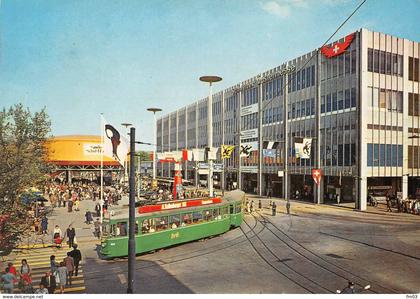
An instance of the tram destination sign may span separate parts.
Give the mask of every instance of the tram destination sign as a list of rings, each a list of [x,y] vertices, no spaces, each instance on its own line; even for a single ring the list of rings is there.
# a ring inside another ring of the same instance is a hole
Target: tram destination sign
[[[199,206],[206,205],[221,203],[222,202],[221,198],[217,197],[214,198],[198,199],[180,201],[164,203],[153,205],[149,205],[143,206],[138,208],[138,212],[141,213],[157,212],[167,210],[183,208]]]

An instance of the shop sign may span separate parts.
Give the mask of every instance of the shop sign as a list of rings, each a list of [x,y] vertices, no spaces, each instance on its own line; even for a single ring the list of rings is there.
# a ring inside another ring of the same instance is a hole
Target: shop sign
[[[257,113],[258,111],[258,103],[250,105],[249,106],[241,107],[241,110],[240,114],[241,116],[245,116],[250,114]]]
[[[258,173],[258,166],[241,166],[241,172],[244,173]]]
[[[87,156],[92,156],[101,155],[101,153],[102,145],[99,143],[86,143],[84,144],[83,145],[84,155]]]

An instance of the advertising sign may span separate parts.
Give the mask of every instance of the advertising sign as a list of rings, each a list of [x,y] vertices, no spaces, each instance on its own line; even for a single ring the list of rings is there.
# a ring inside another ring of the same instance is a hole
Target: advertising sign
[[[99,143],[84,143],[83,146],[83,151],[85,156],[92,156],[101,155],[101,153],[102,145]]]
[[[258,103],[250,105],[249,106],[241,107],[240,115],[243,116],[244,116],[258,112]]]

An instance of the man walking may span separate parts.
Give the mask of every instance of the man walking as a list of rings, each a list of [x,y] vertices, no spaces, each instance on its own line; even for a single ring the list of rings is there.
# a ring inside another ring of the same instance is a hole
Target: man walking
[[[45,215],[42,217],[41,224],[42,234],[47,234],[48,223],[48,219]]]
[[[70,256],[73,258],[74,262],[74,276],[78,276],[78,270],[79,264],[82,259],[82,256],[80,250],[77,249],[77,244],[75,244],[74,246],[73,244],[73,249],[70,253]]]
[[[66,231],[66,232],[68,239],[69,248],[72,248],[74,244],[75,233],[75,229],[73,228],[71,224],[70,224]]]
[[[67,256],[68,257],[64,258],[64,262],[67,269],[67,275],[68,273],[67,281],[66,285],[72,285],[72,278],[75,266],[73,257],[71,256],[71,252],[67,252]]]

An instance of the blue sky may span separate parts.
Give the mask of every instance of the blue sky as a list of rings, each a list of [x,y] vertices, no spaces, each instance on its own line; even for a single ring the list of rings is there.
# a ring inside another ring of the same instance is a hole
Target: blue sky
[[[74,0],[70,1],[42,0],[0,0],[0,107],[7,107],[21,101],[32,110],[38,110],[45,106],[52,120],[52,133],[56,135],[77,134],[99,134],[99,113],[103,112],[107,121],[115,124],[130,122],[136,125],[138,140],[152,142],[152,114],[145,109],[151,106],[160,107],[167,113],[207,96],[208,87],[198,80],[201,75],[214,74],[223,77],[223,81],[215,86],[214,91],[221,90],[276,66],[289,59],[308,52],[320,46],[361,1],[341,0],[210,0],[174,0],[170,1],[148,0]],[[420,27],[418,16],[420,9],[420,0],[369,0],[336,36],[335,40],[362,27],[419,41]]]

